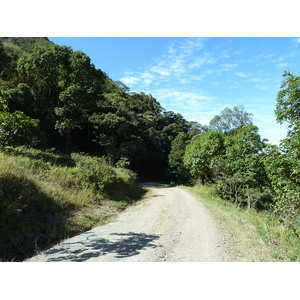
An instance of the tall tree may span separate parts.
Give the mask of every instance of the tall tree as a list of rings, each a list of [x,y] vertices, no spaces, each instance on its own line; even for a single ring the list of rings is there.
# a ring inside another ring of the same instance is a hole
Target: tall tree
[[[213,117],[210,122],[210,128],[214,130],[220,130],[224,132],[228,132],[230,131],[246,125],[252,124],[252,120],[251,115],[253,115],[249,113],[244,110],[244,106],[237,106],[233,108],[232,109],[227,107],[223,110],[222,110],[220,114]]]
[[[209,132],[200,135],[196,138],[187,146],[184,157],[184,166],[189,169],[189,170],[194,179],[200,179],[203,184],[214,181],[212,163],[214,159],[224,153],[224,136],[222,132],[218,131],[207,131]]]
[[[99,70],[97,70],[91,62],[89,57],[80,51],[72,51],[71,47],[61,46],[45,46],[35,48],[32,53],[24,55],[19,59],[17,67],[19,75],[20,81],[26,83],[30,88],[33,94],[34,108],[32,112],[32,117],[39,118],[41,122],[42,129],[48,133],[52,143],[59,139],[55,133],[54,128],[65,138],[65,151],[70,150],[72,136],[77,139],[77,143],[86,144],[89,136],[90,130],[89,118],[101,102],[102,88],[104,82],[105,74]],[[78,139],[79,135],[82,140]]]
[[[265,142],[263,141],[258,133],[258,127],[253,125],[247,125],[237,129],[234,135],[225,135],[224,145],[225,149],[224,155],[218,157],[213,163],[214,177],[216,177],[218,190],[222,197],[238,203],[247,202],[248,208],[251,209],[255,205],[264,200],[264,189],[267,185],[267,178],[262,159],[262,151],[265,146]]]
[[[284,79],[277,96],[277,103],[275,112],[278,123],[287,122],[289,130],[287,137],[281,141],[279,147],[276,146],[268,147],[265,158],[265,163],[271,183],[275,193],[275,210],[286,222],[291,224],[300,219],[300,144],[300,77],[293,74],[289,71],[285,71],[283,75]]]

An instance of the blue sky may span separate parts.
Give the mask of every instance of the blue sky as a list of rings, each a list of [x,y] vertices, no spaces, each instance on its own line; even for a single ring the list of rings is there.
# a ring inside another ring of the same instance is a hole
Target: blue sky
[[[285,70],[289,69],[298,76],[300,72],[300,39],[289,37],[256,37],[225,37],[201,38],[185,37],[181,38],[173,37],[168,38],[162,37],[130,37],[72,38],[61,38],[49,38],[57,44],[70,46],[75,50],[81,50],[90,56],[95,66],[105,72],[114,80],[120,80],[128,86],[131,91],[142,92],[153,95],[165,109],[180,113],[188,120],[196,121],[202,124],[208,124],[210,119],[227,107],[233,107],[239,105],[244,105],[246,111],[253,114],[253,123],[259,127],[261,136],[273,143],[278,143],[286,134],[286,127],[276,123],[274,111],[276,103],[276,97],[283,79],[282,75]]]

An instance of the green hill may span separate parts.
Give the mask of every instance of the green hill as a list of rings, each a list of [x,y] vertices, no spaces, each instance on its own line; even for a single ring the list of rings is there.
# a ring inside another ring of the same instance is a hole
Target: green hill
[[[27,52],[31,52],[35,46],[48,46],[55,45],[55,44],[45,37],[0,37],[0,44],[1,42],[4,46],[7,45],[14,45]]]

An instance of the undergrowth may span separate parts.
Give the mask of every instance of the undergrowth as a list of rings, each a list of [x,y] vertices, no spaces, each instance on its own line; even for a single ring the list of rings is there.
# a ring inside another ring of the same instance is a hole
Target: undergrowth
[[[240,208],[228,201],[221,199],[217,194],[213,186],[208,186],[199,185],[187,189],[197,195],[205,205],[212,213],[219,222],[221,228],[225,233],[231,246],[236,253],[243,260],[252,262],[257,261],[261,262],[272,261],[286,261],[291,262],[300,261],[300,228],[284,225],[277,216],[267,211],[248,210],[244,208]]]
[[[140,198],[143,192],[136,182],[136,174],[129,170],[120,168],[115,168],[107,164],[104,158],[94,157],[74,153],[69,156],[56,154],[51,151],[42,151],[34,149],[27,149],[22,147],[14,148],[9,147],[0,153],[0,261],[21,261],[41,250],[45,249],[63,239],[88,230],[97,225],[101,225],[113,219],[116,214]]]

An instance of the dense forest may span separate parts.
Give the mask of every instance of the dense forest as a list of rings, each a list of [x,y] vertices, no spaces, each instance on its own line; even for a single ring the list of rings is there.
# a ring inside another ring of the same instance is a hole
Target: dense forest
[[[65,153],[82,152],[100,156],[106,156],[110,164],[122,164],[129,167],[138,173],[142,179],[163,179],[168,177],[168,156],[173,139],[180,133],[199,133],[198,124],[186,121],[180,114],[164,110],[156,99],[150,95],[142,93],[131,93],[123,83],[112,80],[101,70],[95,68],[88,56],[79,51],[74,51],[69,47],[50,44],[32,49],[33,44],[30,39],[23,47],[23,39],[17,43],[12,39],[2,39],[2,44],[0,49],[1,61],[1,79],[0,83],[1,91],[1,104],[2,118],[6,119],[1,136],[1,147],[23,145],[42,148],[54,148]],[[36,39],[37,44],[44,44],[45,39]]]
[[[258,127],[253,124],[251,115],[245,111],[243,106],[227,108],[212,118],[208,126],[185,120],[181,114],[165,110],[152,95],[133,92],[122,82],[112,80],[105,72],[95,67],[88,56],[80,51],[74,51],[69,47],[56,45],[45,38],[0,38],[0,146],[3,151],[8,148],[22,146],[43,150],[50,150],[63,154],[82,153],[96,157],[104,157],[108,164],[112,166],[127,168],[138,174],[140,180],[173,181],[177,183],[192,184],[198,181],[202,184],[213,184],[222,198],[248,209],[267,210],[279,217],[284,224],[298,230],[300,223],[300,85],[300,78],[287,71],[283,75],[283,82],[277,98],[275,113],[278,122],[289,124],[288,136],[277,146],[270,144],[258,135]]]

